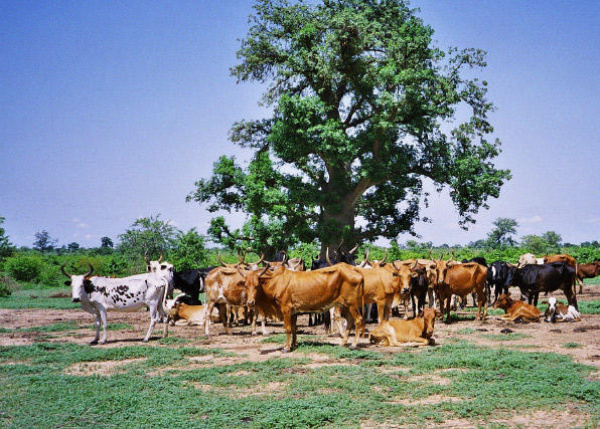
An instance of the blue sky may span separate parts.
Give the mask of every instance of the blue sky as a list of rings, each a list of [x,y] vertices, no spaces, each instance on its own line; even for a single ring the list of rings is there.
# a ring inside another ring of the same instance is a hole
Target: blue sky
[[[250,156],[228,141],[228,132],[234,121],[261,117],[269,113],[257,105],[263,89],[257,84],[236,84],[228,69],[237,63],[235,52],[246,33],[252,1],[231,2],[199,1],[146,2],[64,1],[46,2],[30,1],[0,2],[0,154],[0,216],[6,217],[5,227],[13,244],[31,246],[35,232],[45,229],[63,245],[75,241],[84,246],[97,246],[104,235],[115,240],[138,218],[157,214],[185,231],[193,227],[204,233],[211,215],[197,203],[185,203],[185,196],[194,189],[194,181],[210,176],[212,165],[221,154],[234,154],[242,161]],[[416,227],[424,242],[464,244],[486,236],[498,216],[518,219],[518,237],[555,230],[568,242],[600,240],[600,199],[598,195],[600,142],[600,2],[460,0],[450,1],[414,1],[410,4],[421,9],[420,16],[434,28],[438,46],[476,47],[488,51],[488,66],[479,76],[489,82],[489,97],[498,109],[490,116],[503,150],[495,165],[513,170],[513,179],[503,187],[500,198],[490,200],[490,210],[480,212],[477,223],[466,232],[457,227],[458,217],[446,193],[433,195],[431,207],[422,212],[435,222]],[[403,234],[400,243],[413,238]],[[239,226],[241,216],[231,218]]]

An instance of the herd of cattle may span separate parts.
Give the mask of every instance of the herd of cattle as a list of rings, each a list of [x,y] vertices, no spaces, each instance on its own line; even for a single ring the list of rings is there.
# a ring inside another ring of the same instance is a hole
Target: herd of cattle
[[[147,261],[147,273],[123,278],[111,278],[92,276],[93,269],[84,275],[70,275],[61,267],[63,274],[69,278],[73,302],[81,302],[82,308],[95,316],[96,335],[92,344],[99,341],[99,328],[103,327],[102,343],[106,342],[106,310],[132,310],[145,305],[150,309],[150,327],[143,341],[148,341],[156,322],[162,321],[166,337],[168,318],[177,323],[202,325],[208,337],[215,307],[227,335],[236,319],[249,320],[255,335],[257,320],[261,318],[262,332],[267,335],[266,323],[272,319],[283,320],[286,334],[285,353],[297,347],[297,319],[300,314],[320,315],[328,331],[336,326],[342,338],[342,347],[347,343],[351,330],[356,330],[352,347],[356,347],[375,306],[379,325],[370,334],[370,342],[394,346],[407,342],[422,345],[431,344],[435,318],[443,318],[450,323],[450,310],[471,295],[478,306],[477,320],[484,320],[494,291],[494,307],[504,309],[506,313],[502,318],[512,320],[538,321],[541,315],[536,306],[540,292],[563,290],[569,305],[562,305],[551,296],[545,316],[546,321],[571,321],[580,319],[576,295],[576,281],[600,275],[600,260],[590,264],[578,264],[574,258],[566,254],[550,255],[540,259],[531,254],[522,255],[517,266],[497,260],[489,266],[483,257],[462,261],[435,259],[414,259],[387,262],[387,254],[382,261],[370,260],[367,252],[362,262],[356,263],[356,247],[349,251],[342,250],[340,245],[330,258],[328,249],[324,258],[313,258],[310,271],[300,258],[289,259],[285,252],[280,252],[275,261],[266,261],[263,255],[257,262],[247,262],[241,253],[237,264],[226,264],[218,255],[221,266],[175,273],[172,265],[162,261]],[[522,300],[512,300],[509,293],[510,286],[520,287]],[[404,308],[404,319],[391,318],[392,313],[399,313],[400,303]],[[167,299],[174,288],[184,292],[175,299]],[[205,293],[205,305],[198,300],[201,292]],[[409,300],[412,305],[412,318],[409,313]]]

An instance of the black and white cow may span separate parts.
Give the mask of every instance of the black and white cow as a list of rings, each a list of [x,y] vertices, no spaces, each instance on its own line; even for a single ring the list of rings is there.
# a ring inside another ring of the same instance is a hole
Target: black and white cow
[[[190,298],[187,304],[192,305],[197,305],[202,304],[199,298],[199,294],[204,292],[206,275],[216,267],[207,267],[209,268],[193,269],[185,271],[176,271],[174,274],[174,288],[186,293]]]
[[[173,279],[173,266],[167,262],[152,261],[148,262],[148,273],[121,278],[112,278],[92,276],[93,268],[85,275],[71,275],[66,272],[63,265],[60,271],[71,280],[64,283],[72,287],[72,301],[81,303],[82,309],[95,316],[95,337],[91,344],[98,344],[100,327],[102,323],[103,333],[99,344],[105,344],[107,337],[107,310],[132,311],[147,305],[150,311],[150,325],[147,333],[143,341],[147,342],[151,335],[156,321],[163,321],[163,336],[167,337],[167,319],[164,309],[164,304],[168,290],[172,287]]]

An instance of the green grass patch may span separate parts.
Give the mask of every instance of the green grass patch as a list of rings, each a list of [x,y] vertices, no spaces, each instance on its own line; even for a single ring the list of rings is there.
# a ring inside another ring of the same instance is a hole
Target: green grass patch
[[[0,308],[5,309],[72,309],[81,308],[81,304],[72,302],[70,296],[70,291],[63,288],[59,289],[48,289],[50,288],[41,289],[38,284],[38,289],[28,288],[24,288],[13,292],[10,296],[6,297],[0,298]],[[52,296],[60,293],[69,295],[65,297],[52,298]]]
[[[258,362],[223,363],[219,359],[230,354],[218,349],[188,347],[173,343],[174,347],[137,346],[114,348],[97,348],[72,344],[40,343],[28,346],[0,347],[0,377],[7,392],[0,403],[0,413],[10,426],[21,427],[86,426],[137,426],[250,427],[255,428],[290,427],[391,426],[410,426],[441,425],[451,419],[464,419],[475,425],[487,425],[491,420],[539,410],[551,410],[576,404],[580,411],[589,413],[592,426],[600,417],[600,383],[587,380],[593,368],[574,363],[569,357],[552,354],[480,347],[464,341],[442,346],[383,353],[372,350],[354,350],[321,343],[308,338],[302,341],[294,354]],[[130,360],[137,360],[118,366],[118,373],[90,374],[97,362]],[[409,404],[432,395],[454,398],[453,402]],[[80,364],[82,374],[72,375],[65,370],[73,364]],[[310,358],[315,352],[333,357],[325,361]],[[191,357],[206,356],[201,365],[191,365]],[[157,412],[157,400],[162,411]]]
[[[580,344],[575,342],[568,342],[562,345],[564,346],[562,347],[567,348],[580,348],[584,346]]]
[[[481,335],[482,337],[495,341],[511,341],[518,340],[526,338],[531,338],[531,335],[522,333],[508,333],[506,334],[485,334]]]
[[[600,314],[600,301],[578,301],[578,305],[579,311],[583,314]]]

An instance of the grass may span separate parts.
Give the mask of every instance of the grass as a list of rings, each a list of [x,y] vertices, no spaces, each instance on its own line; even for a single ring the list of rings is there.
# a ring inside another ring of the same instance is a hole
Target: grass
[[[24,288],[19,290],[14,291],[10,296],[6,297],[0,298],[0,308],[5,309],[73,309],[80,308],[81,304],[71,302],[69,290],[63,288],[59,289],[47,289],[49,288],[40,289]],[[58,293],[58,291],[69,295],[67,297],[53,298],[50,296]]]
[[[514,413],[525,415],[532,410],[551,410],[568,406],[590,416],[590,427],[600,421],[600,385],[587,379],[593,368],[573,363],[570,358],[548,353],[535,353],[479,347],[464,341],[449,345],[391,353],[348,349],[308,340],[302,341],[295,354],[259,362],[241,361],[237,363],[219,364],[218,358],[232,355],[218,349],[185,347],[176,341],[158,346],[131,346],[116,348],[96,348],[72,344],[40,343],[29,346],[0,347],[0,375],[5,390],[12,393],[0,398],[0,415],[3,419],[2,425],[19,427],[88,426],[110,426],[295,427],[378,426],[393,425],[408,426],[441,425],[452,419],[465,419],[476,425],[489,425]],[[123,361],[118,372],[99,374],[92,373],[95,362]],[[410,405],[438,394],[441,402]],[[192,365],[190,358],[204,356],[208,359],[205,365]],[[325,366],[312,359],[315,354],[329,357]],[[75,375],[66,370],[77,363],[83,369]]]

